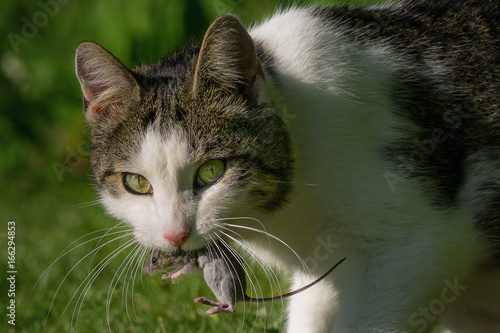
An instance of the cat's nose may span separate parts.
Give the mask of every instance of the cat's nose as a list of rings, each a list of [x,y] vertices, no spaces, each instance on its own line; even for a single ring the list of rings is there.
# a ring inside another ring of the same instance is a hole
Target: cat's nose
[[[164,232],[163,237],[169,241],[173,246],[178,247],[182,246],[185,242],[190,233],[189,229],[188,231],[183,231],[179,233],[165,233]]]

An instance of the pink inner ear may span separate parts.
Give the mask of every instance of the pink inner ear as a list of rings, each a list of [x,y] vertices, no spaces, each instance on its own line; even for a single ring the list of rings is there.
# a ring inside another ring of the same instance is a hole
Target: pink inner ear
[[[93,92],[87,86],[82,84],[81,86],[84,96],[85,100],[90,102],[91,101],[95,98],[95,96]]]
[[[93,99],[94,101],[95,96],[90,89],[86,86],[82,84],[81,85],[82,90],[84,97],[84,109],[85,113],[87,110],[88,112],[89,104]]]

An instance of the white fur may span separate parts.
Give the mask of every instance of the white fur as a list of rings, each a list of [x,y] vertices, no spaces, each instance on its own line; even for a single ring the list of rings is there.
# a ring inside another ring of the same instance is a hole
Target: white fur
[[[185,136],[180,130],[172,130],[170,136],[164,140],[152,127],[143,137],[137,139],[142,141],[142,148],[136,160],[131,162],[123,171],[142,175],[150,181],[153,187],[154,195],[150,196],[140,196],[126,192],[119,198],[108,195],[103,195],[103,201],[113,215],[126,220],[133,225],[136,238],[144,245],[153,248],[165,248],[166,241],[163,237],[164,233],[180,232],[193,226],[194,218],[187,204],[187,198],[182,196],[183,177],[192,177],[193,171],[192,160]]]
[[[274,241],[269,249],[269,239],[257,233],[235,228],[245,238],[247,245],[267,261],[294,272],[294,287],[299,287],[322,274],[344,256],[348,259],[323,282],[291,299],[288,308],[288,332],[430,332],[436,323],[431,321],[425,327],[415,322],[419,317],[412,316],[415,310],[427,306],[442,295],[447,283],[456,279],[469,287],[479,276],[472,270],[485,251],[479,232],[473,228],[471,212],[463,208],[440,210],[431,206],[422,184],[408,179],[394,189],[389,186],[384,175],[392,168],[380,155],[380,148],[403,135],[395,129],[403,121],[394,116],[388,90],[391,70],[405,63],[385,49],[362,50],[346,42],[339,27],[337,33],[323,26],[304,9],[294,9],[277,15],[249,32],[251,37],[264,45],[274,57],[279,86],[266,81],[266,95],[280,106],[290,129],[297,166],[293,197],[285,208],[271,215],[244,208],[227,212],[237,194],[229,192],[223,181],[212,187],[197,200],[184,190],[193,179],[197,165],[205,161],[194,161],[185,136],[180,130],[174,130],[169,138],[161,139],[152,129],[142,139],[142,151],[129,172],[141,173],[153,183],[154,195],[140,197],[129,194],[124,198],[105,197],[104,201],[117,217],[132,221],[138,240],[148,247],[169,249],[161,233],[187,228],[193,231],[185,248],[198,248],[206,236],[214,232],[217,217],[251,217],[263,222],[267,231],[291,246],[308,264],[310,272],[304,272],[299,261],[287,247]],[[464,290],[463,304],[489,304],[485,298],[477,299]],[[446,318],[453,319],[453,308],[463,309],[458,301],[446,308]],[[259,228],[253,220],[242,218],[233,223]],[[189,199],[197,203],[195,207],[188,207]]]
[[[137,138],[141,143],[141,149],[136,159],[124,166],[123,172],[137,173],[149,180],[153,187],[153,195],[138,195],[126,192],[118,198],[106,193],[102,197],[103,203],[115,217],[128,221],[134,228],[134,232],[138,241],[147,247],[163,250],[173,250],[172,245],[164,238],[164,234],[176,234],[186,231],[191,234],[182,248],[189,249],[197,249],[212,241],[213,234],[218,226],[213,222],[239,203],[234,198],[241,194],[231,189],[222,181],[212,186],[201,195],[196,198],[193,194],[193,183],[198,167],[206,161],[196,161],[189,145],[188,136],[179,128],[170,129],[168,138],[163,138],[157,126],[151,126],[143,137]]]
[[[291,129],[297,161],[296,195],[287,209],[273,216],[259,216],[269,231],[289,244],[304,258],[308,258],[315,277],[325,271],[341,258],[347,256],[347,261],[332,274],[333,285],[326,282],[294,297],[289,303],[288,332],[430,332],[435,323],[431,322],[424,328],[411,321],[412,311],[432,302],[445,287],[444,282],[458,278],[465,283],[474,283],[468,276],[485,250],[478,231],[474,230],[471,217],[466,210],[441,211],[430,206],[421,184],[408,179],[393,192],[384,177],[390,166],[380,157],[380,148],[400,135],[393,128],[402,120],[395,119],[389,97],[389,73],[401,61],[383,49],[361,50],[345,42],[341,33],[323,27],[304,10],[292,10],[276,16],[250,32],[253,39],[264,44],[275,58],[281,91],[268,87],[269,96],[283,104]],[[319,253],[326,240],[336,246],[330,248],[329,259]],[[297,273],[294,286],[304,285],[301,273]],[[278,260],[291,257],[286,253],[274,253]],[[298,265],[293,259],[288,265]],[[304,184],[320,184],[314,187]]]

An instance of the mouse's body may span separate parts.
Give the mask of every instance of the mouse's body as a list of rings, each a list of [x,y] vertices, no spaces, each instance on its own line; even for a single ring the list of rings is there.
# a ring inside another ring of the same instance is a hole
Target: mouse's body
[[[216,297],[219,302],[214,302],[204,297],[195,298],[195,302],[214,306],[206,312],[208,315],[221,312],[228,313],[233,313],[236,302],[243,301],[259,301],[259,299],[254,299],[246,295],[246,280],[241,258],[234,253],[228,250],[223,246],[219,246],[220,251],[211,251],[208,256],[205,249],[199,256],[198,262],[203,271],[203,275],[206,282]]]
[[[277,296],[266,298],[257,298],[251,297],[246,294],[246,285],[245,272],[242,265],[242,259],[234,252],[229,250],[224,246],[218,246],[218,250],[213,250],[209,252],[205,248],[194,253],[189,253],[181,251],[170,253],[152,250],[144,262],[143,273],[149,275],[168,268],[173,267],[175,268],[163,275],[162,279],[172,278],[174,284],[177,278],[185,274],[196,271],[201,269],[205,280],[207,284],[217,298],[218,303],[204,297],[195,298],[195,302],[214,306],[206,312],[209,315],[219,313],[233,313],[235,304],[240,301],[259,302],[267,302],[279,300],[292,296],[318,283],[340,264],[345,260],[345,258],[340,261],[319,278],[307,285],[294,291]]]

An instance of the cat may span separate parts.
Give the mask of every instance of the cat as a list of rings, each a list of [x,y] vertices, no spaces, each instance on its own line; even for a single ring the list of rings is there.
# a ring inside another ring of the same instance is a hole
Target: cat
[[[76,50],[76,72],[83,92],[85,117],[91,130],[90,162],[101,199],[109,214],[132,225],[136,240],[145,247],[168,251],[178,248],[195,250],[217,241],[235,245],[266,263],[293,274],[292,289],[305,285],[345,256],[344,266],[312,289],[293,297],[287,305],[287,332],[430,332],[438,326],[453,332],[500,332],[500,6],[497,0],[406,0],[374,6],[343,6],[290,8],[247,30],[234,15],[226,14],[213,21],[202,41],[165,56],[155,64],[129,69],[99,45],[83,41]]]

